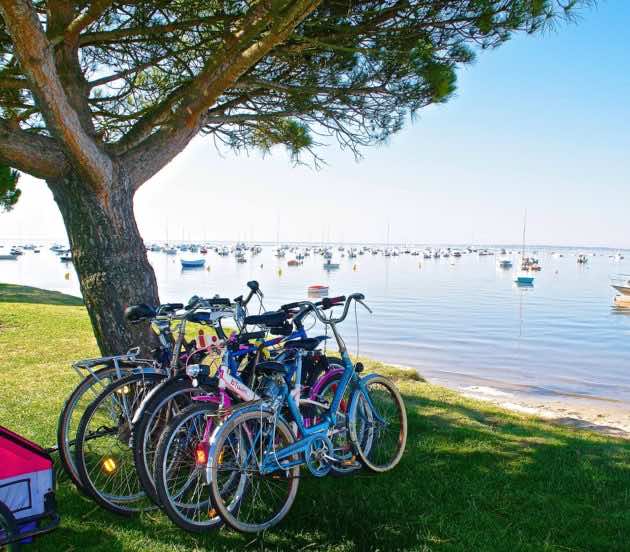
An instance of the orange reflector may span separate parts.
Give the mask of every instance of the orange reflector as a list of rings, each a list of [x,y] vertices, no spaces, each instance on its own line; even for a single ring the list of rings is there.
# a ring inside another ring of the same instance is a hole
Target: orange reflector
[[[101,466],[103,471],[108,474],[111,474],[116,471],[117,467],[116,461],[111,457],[106,457],[102,462]]]
[[[208,459],[208,442],[200,442],[196,445],[195,452],[195,461],[198,466],[203,466],[207,465]]]

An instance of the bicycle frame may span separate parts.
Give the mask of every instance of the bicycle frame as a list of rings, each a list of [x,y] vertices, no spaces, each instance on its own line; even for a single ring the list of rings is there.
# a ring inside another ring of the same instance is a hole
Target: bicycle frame
[[[297,356],[297,392],[285,390],[285,399],[292,419],[296,424],[302,437],[290,445],[276,451],[272,449],[275,439],[269,439],[262,463],[259,467],[262,474],[268,474],[281,469],[288,469],[306,462],[306,453],[314,440],[322,437],[327,438],[328,431],[337,424],[337,411],[348,387],[351,383],[365,398],[369,407],[379,421],[384,422],[384,420],[377,411],[367,391],[365,384],[356,372],[345,345],[336,328],[336,324],[330,323],[334,337],[337,341],[344,367],[341,379],[338,385],[330,407],[324,416],[324,420],[312,426],[307,426],[299,409],[299,385],[301,370],[301,358],[303,353],[299,352]],[[260,437],[260,429],[253,442],[246,461],[250,460],[255,443]],[[286,460],[296,454],[300,456],[294,460]],[[294,399],[297,394],[298,402]],[[277,409],[274,415],[278,415]]]

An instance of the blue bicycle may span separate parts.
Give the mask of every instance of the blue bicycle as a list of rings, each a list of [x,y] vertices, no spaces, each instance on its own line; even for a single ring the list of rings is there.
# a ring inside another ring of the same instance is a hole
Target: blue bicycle
[[[289,512],[298,491],[300,466],[305,465],[315,477],[328,475],[334,465],[347,463],[347,459],[333,443],[340,438],[348,440],[362,465],[374,472],[380,473],[393,469],[399,462],[406,446],[407,420],[403,400],[395,385],[386,377],[376,374],[359,377],[360,366],[352,363],[337,327],[347,316],[350,304],[355,301],[369,310],[361,293],[337,299],[333,305],[325,299],[320,307],[307,301],[298,304],[302,312],[309,311],[330,328],[339,348],[344,369],[330,405],[321,405],[317,423],[309,426],[300,410],[299,386],[289,389],[285,374],[294,370],[296,381],[300,381],[303,357],[308,353],[297,344],[292,366],[288,363],[273,361],[257,364],[257,370],[266,374],[261,386],[264,399],[241,406],[217,428],[211,438],[206,471],[213,507],[228,525],[241,532],[258,533],[278,524]],[[337,318],[325,315],[325,310],[345,302],[343,313]],[[348,403],[340,409],[347,396]]]

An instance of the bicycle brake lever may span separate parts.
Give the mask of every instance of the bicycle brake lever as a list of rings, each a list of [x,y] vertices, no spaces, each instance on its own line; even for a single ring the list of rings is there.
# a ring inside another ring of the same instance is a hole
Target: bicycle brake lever
[[[361,300],[356,300],[371,314],[373,314],[373,312],[370,307],[369,307]]]

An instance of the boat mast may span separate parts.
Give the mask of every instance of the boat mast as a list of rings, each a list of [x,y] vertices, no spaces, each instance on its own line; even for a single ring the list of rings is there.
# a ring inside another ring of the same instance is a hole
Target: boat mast
[[[522,252],[522,261],[525,257],[525,238],[526,234],[527,214],[527,209],[525,209],[524,216],[523,231]]]

